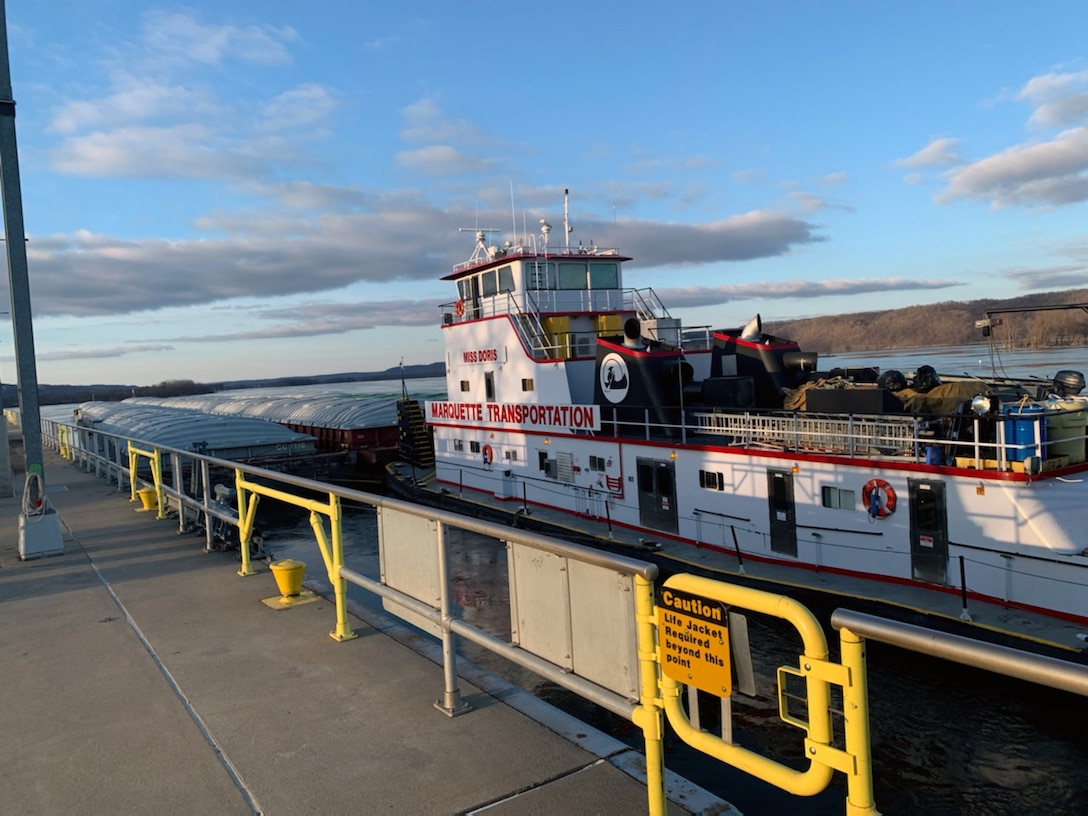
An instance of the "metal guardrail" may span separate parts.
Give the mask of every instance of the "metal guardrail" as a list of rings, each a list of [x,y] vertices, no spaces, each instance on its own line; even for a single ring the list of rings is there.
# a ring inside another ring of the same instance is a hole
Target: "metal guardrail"
[[[886,450],[899,454],[909,453],[919,445],[918,429],[919,419],[912,417],[893,418],[858,415],[846,417],[793,415],[788,417],[750,413],[694,412],[695,430],[700,433],[729,436],[744,446],[767,444],[778,446],[787,445],[800,450],[841,453],[853,456],[869,454],[871,450]]]
[[[1049,439],[1046,430],[1049,415],[1027,416],[1021,421],[1031,425],[1031,439],[1013,440],[1005,434],[1006,419],[996,420],[993,440],[983,441],[983,419],[977,416],[931,415],[925,417],[851,414],[834,415],[797,412],[737,410],[687,410],[670,422],[661,421],[652,409],[624,410],[607,406],[601,409],[601,425],[617,436],[651,441],[666,438],[687,444],[693,435],[716,436],[723,444],[741,448],[759,448],[848,457],[893,457],[926,463],[931,450],[939,452],[939,463],[986,471],[1011,471],[1033,474],[1083,462],[1054,452],[1088,442],[1088,433],[1074,433]],[[935,420],[968,423],[967,440],[934,436],[925,424]]]
[[[834,629],[949,661],[1088,697],[1088,667],[951,634],[944,633],[848,610],[838,609],[832,613],[831,622]]]
[[[149,460],[160,519],[164,509],[177,510],[181,532],[193,514],[203,514],[210,547],[214,519],[237,527],[242,576],[253,574],[250,543],[258,500],[263,496],[310,510],[310,522],[335,595],[336,625],[330,636],[340,642],[354,637],[345,612],[348,583],[380,596],[387,610],[434,633],[442,641],[444,692],[436,707],[450,717],[467,711],[458,686],[457,637],[464,638],[632,722],[643,730],[649,814],[665,813],[664,717],[691,746],[795,794],[810,795],[825,788],[835,770],[847,775],[846,813],[856,816],[874,814],[864,638],[868,638],[1088,697],[1088,668],[841,609],[833,614],[831,623],[840,633],[842,664],[830,661],[823,633],[809,611],[788,597],[689,575],[672,576],[662,590],[681,589],[704,599],[789,620],[801,634],[805,648],[796,668],[778,668],[780,718],[804,731],[804,753],[811,766],[803,771],[783,766],[733,743],[731,726],[717,738],[692,723],[680,702],[682,686],[705,688],[696,680],[677,681],[664,665],[668,639],[655,595],[655,565],[493,523],[239,463],[43,419],[43,439],[70,461],[129,487],[130,500],[136,500],[140,461]],[[459,617],[453,601],[446,532],[454,528],[504,541],[508,548],[512,637],[507,641]],[[345,566],[341,522],[343,499],[374,507],[379,517],[380,578],[376,580]],[[236,515],[213,502],[212,467],[233,473],[238,505]],[[848,721],[845,748],[835,746],[830,722],[829,688],[840,687]],[[790,713],[790,676],[804,681],[807,719]],[[704,668],[720,666],[730,656],[727,642],[724,653],[706,648]]]

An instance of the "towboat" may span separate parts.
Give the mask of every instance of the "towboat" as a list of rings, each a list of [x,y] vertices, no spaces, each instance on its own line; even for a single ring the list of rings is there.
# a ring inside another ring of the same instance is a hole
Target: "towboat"
[[[476,494],[509,503],[511,512],[544,508],[569,514],[572,524],[596,520],[660,541],[719,551],[746,563],[759,562],[873,580],[875,586],[904,585],[986,600],[1088,626],[1088,462],[1085,457],[1088,404],[1081,372],[1060,370],[1050,381],[941,375],[925,365],[909,373],[861,368],[820,371],[817,354],[764,331],[759,317],[736,329],[684,328],[650,288],[625,289],[622,268],[630,259],[615,249],[571,244],[565,206],[563,245],[549,245],[551,226],[499,245],[489,241],[492,230],[477,230],[473,255],[442,278],[456,286],[456,298],[441,307],[448,398],[425,402],[423,414],[433,438],[434,477],[447,493]]]

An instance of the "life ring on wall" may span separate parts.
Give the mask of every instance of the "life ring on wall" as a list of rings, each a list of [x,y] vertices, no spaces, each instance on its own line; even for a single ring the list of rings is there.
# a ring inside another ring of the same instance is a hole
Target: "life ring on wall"
[[[465,306],[463,300],[458,300],[455,305],[454,310],[457,317],[463,317],[465,313]]]
[[[881,479],[872,479],[863,486],[862,493],[862,501],[872,518],[886,518],[895,512],[897,499],[896,493],[889,483]]]
[[[492,448],[489,444],[485,444],[482,449],[483,461],[485,465],[490,465],[493,460],[493,452]]]

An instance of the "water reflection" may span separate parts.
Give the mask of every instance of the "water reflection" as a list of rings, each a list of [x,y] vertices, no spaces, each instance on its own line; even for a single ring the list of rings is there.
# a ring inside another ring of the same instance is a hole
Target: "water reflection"
[[[986,377],[1037,377],[1050,380],[1057,371],[1065,369],[1088,370],[1088,347],[1081,346],[1007,350],[980,344],[975,346],[945,346],[863,352],[847,352],[836,355],[821,355],[819,365],[822,370],[838,367],[876,367],[883,371],[889,370],[912,371],[924,364],[932,365],[939,373],[972,375]]]

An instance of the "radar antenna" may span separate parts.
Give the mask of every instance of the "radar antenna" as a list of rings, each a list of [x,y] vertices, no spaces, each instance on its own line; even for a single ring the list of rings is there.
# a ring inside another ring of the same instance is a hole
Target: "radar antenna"
[[[497,228],[459,228],[458,232],[475,232],[476,245],[469,262],[473,264],[482,262],[491,259],[487,247],[486,235],[489,233],[501,233],[501,229]]]

